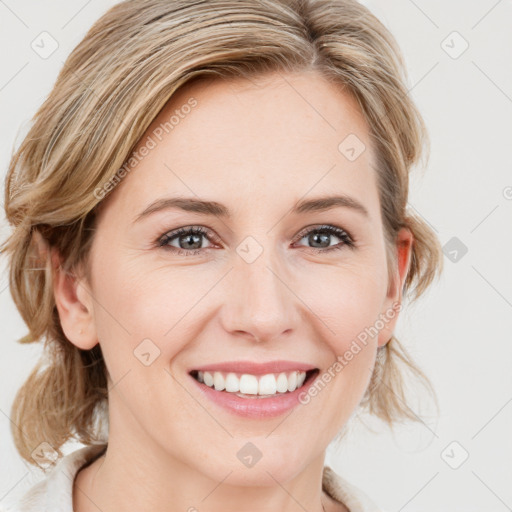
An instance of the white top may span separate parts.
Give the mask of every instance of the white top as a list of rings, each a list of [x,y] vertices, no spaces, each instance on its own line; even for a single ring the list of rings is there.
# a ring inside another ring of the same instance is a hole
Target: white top
[[[99,444],[81,448],[62,457],[48,475],[29,489],[16,503],[8,506],[0,504],[0,512],[73,512],[72,494],[74,479],[81,468],[103,454],[106,448],[107,444]],[[324,466],[322,485],[325,492],[335,500],[343,504],[352,512],[385,512],[380,509],[359,489],[349,483],[328,466]]]

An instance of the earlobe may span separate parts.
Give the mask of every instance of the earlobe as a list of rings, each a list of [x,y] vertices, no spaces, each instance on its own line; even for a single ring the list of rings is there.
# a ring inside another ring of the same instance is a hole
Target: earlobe
[[[381,347],[388,343],[392,336],[397,322],[402,303],[402,297],[405,281],[409,270],[412,254],[414,239],[413,235],[410,230],[406,228],[402,228],[397,235],[396,247],[397,255],[396,261],[397,265],[394,275],[394,282],[389,293],[384,302],[384,309],[381,313],[381,318],[384,324],[383,328],[379,330],[378,341],[378,346]]]
[[[87,284],[73,273],[65,271],[61,265],[61,261],[58,254],[55,249],[52,249],[53,277],[53,287],[55,300],[62,328],[68,340],[82,350],[90,350],[98,343],[95,330],[91,295],[87,290]]]

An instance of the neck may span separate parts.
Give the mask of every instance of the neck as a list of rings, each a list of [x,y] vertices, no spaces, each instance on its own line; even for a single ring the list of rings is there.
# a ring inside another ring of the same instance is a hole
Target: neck
[[[304,463],[302,453],[293,441],[293,437],[230,436],[226,443],[214,442],[217,438],[214,433],[206,431],[201,450],[196,444],[193,449],[186,443],[173,443],[168,439],[151,435],[128,413],[111,402],[109,406],[109,441],[105,453],[77,473],[73,488],[73,511],[78,512],[114,512],[132,509],[141,512],[174,512],[179,511],[237,512],[255,510],[266,512],[323,512],[325,504],[325,512],[348,512],[346,508],[323,492],[322,485],[325,450]],[[252,465],[246,465],[238,455],[241,449],[259,451],[260,458]],[[306,445],[303,453],[309,453]]]
[[[242,485],[230,482],[231,470],[215,480],[202,473],[171,459],[165,461],[166,470],[162,472],[162,464],[155,460],[131,453],[117,452],[110,441],[106,452],[80,471],[75,480],[73,490],[73,511],[78,512],[112,512],[125,509],[135,509],[141,512],[171,512],[182,510],[193,512],[204,510],[211,512],[238,512],[246,510],[260,510],[266,512],[302,512],[306,510],[313,512],[347,512],[349,511],[322,491],[321,484],[323,458],[314,461],[302,472],[290,481],[282,482],[268,474],[267,485]],[[315,485],[310,485],[312,479]]]

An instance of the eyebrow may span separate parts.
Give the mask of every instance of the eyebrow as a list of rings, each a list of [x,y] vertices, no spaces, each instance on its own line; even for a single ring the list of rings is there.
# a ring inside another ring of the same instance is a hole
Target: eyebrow
[[[224,218],[231,218],[231,213],[226,206],[218,202],[201,200],[194,197],[171,197],[159,199],[153,202],[137,215],[133,222],[137,222],[153,213],[168,209],[178,209],[202,215],[209,215]],[[292,214],[300,214],[325,211],[339,207],[350,208],[368,218],[370,217],[368,211],[364,205],[354,198],[347,195],[339,195],[335,196],[325,196],[312,199],[298,201],[291,211]]]

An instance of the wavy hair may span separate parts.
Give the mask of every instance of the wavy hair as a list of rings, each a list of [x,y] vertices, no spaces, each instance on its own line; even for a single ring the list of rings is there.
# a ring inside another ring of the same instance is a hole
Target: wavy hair
[[[401,52],[389,31],[368,9],[354,0],[126,0],[109,9],[91,28],[67,58],[50,93],[32,119],[29,132],[11,157],[5,184],[5,213],[13,229],[2,245],[9,261],[9,283],[12,297],[29,331],[20,343],[44,342],[43,356],[16,395],[11,409],[12,431],[16,448],[23,458],[33,464],[32,451],[45,440],[62,456],[61,447],[70,438],[87,445],[101,441],[101,419],[109,412],[106,369],[99,344],[90,350],[80,350],[67,339],[61,326],[53,292],[52,248],[59,252],[63,271],[73,272],[86,262],[94,232],[96,211],[109,194],[98,196],[97,190],[105,187],[122,167],[153,120],[179,88],[199,77],[251,78],[270,72],[300,72],[312,69],[354,96],[368,125],[377,160],[376,170],[391,279],[396,269],[396,236],[399,229],[407,226],[414,236],[410,268],[404,286],[404,297],[416,301],[442,269],[443,260],[439,242],[426,222],[407,208],[409,172],[428,152],[429,142],[424,123],[407,90],[407,74]],[[398,421],[419,419],[407,405],[405,371],[409,371],[435,394],[428,380],[395,336],[379,351],[370,383],[359,406],[392,426]]]

